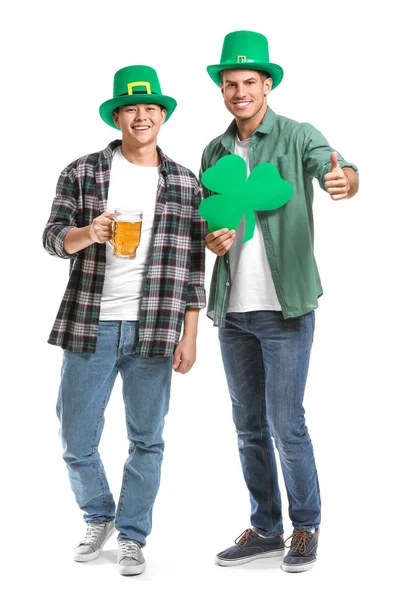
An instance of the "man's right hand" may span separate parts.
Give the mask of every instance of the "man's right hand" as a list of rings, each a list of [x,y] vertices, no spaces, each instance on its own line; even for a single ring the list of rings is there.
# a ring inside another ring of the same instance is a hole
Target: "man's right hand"
[[[92,222],[90,226],[90,235],[93,242],[100,243],[104,243],[112,239],[112,229],[113,213],[103,212],[102,214],[95,218]]]
[[[231,247],[235,237],[235,230],[228,230],[227,227],[219,230],[211,232],[206,236],[205,240],[207,248],[211,251],[218,256],[224,255]]]

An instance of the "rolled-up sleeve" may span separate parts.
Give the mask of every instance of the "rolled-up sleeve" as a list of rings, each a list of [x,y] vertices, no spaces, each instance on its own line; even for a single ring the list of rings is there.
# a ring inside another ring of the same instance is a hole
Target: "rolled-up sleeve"
[[[68,167],[61,172],[56,189],[56,195],[53,202],[49,219],[45,227],[43,235],[43,244],[46,251],[51,255],[55,255],[61,258],[74,259],[78,254],[67,254],[64,249],[64,239],[69,230],[77,226],[76,220],[77,208],[77,187],[75,177],[72,171]]]
[[[200,185],[194,194],[191,223],[191,252],[186,304],[186,308],[192,308],[203,309],[206,305],[206,297],[204,285],[205,283],[205,246],[206,224],[198,212],[198,208],[203,198],[202,189]]]
[[[303,147],[302,151],[304,168],[309,175],[317,179],[321,188],[326,191],[324,177],[330,170],[330,153],[336,151],[338,156],[338,161],[341,167],[349,167],[354,169],[358,175],[358,169],[356,165],[345,160],[339,152],[330,146],[325,137],[314,127],[308,123],[301,124],[303,137],[302,143]]]

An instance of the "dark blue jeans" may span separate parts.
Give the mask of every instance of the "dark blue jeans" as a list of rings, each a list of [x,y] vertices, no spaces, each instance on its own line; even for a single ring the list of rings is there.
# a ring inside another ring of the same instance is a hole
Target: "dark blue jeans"
[[[320,492],[312,445],[304,419],[303,400],[314,330],[314,312],[296,318],[284,319],[280,311],[253,311],[244,313],[228,313],[225,327],[218,330],[224,366],[233,408],[233,418],[237,431],[240,457],[245,480],[250,493],[252,526],[268,537],[283,533],[281,502],[273,442],[278,450],[289,501],[289,516],[295,529],[312,529],[320,524]]]

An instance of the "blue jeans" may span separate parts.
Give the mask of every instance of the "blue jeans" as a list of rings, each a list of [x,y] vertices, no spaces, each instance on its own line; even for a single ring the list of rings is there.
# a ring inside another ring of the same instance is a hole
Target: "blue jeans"
[[[83,511],[86,523],[99,523],[114,519],[120,538],[134,540],[144,545],[152,525],[152,509],[159,487],[164,445],[162,437],[165,416],[168,411],[172,370],[172,357],[143,358],[134,355],[137,341],[138,321],[100,321],[97,348],[95,354],[64,352],[61,381],[57,405],[57,412],[61,425],[60,431],[63,447],[63,456],[67,465],[70,482],[78,504]],[[122,486],[117,510],[108,484],[98,448],[104,424],[104,414],[118,371],[122,378],[127,430],[129,442],[129,455],[125,463]]]
[[[303,399],[314,329],[314,312],[296,318],[284,319],[280,311],[254,311],[243,313],[228,313],[225,327],[218,330],[224,366],[233,408],[233,418],[238,436],[239,451],[244,477],[250,493],[252,526],[268,537],[283,534],[281,500],[272,437],[279,454],[289,502],[289,513],[294,529],[312,529],[320,524],[320,492],[312,445],[304,419]]]

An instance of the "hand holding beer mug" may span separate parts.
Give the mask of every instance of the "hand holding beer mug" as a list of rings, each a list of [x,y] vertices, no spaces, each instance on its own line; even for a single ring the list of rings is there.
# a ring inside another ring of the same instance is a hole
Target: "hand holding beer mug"
[[[142,211],[135,209],[121,208],[117,208],[114,213],[113,224],[113,231],[112,240],[109,242],[113,249],[114,256],[120,258],[129,258],[131,259],[136,257],[136,250],[140,242],[142,222]]]

